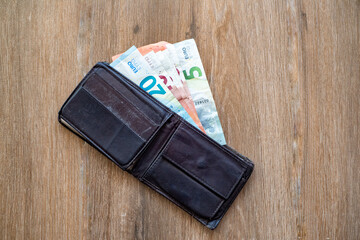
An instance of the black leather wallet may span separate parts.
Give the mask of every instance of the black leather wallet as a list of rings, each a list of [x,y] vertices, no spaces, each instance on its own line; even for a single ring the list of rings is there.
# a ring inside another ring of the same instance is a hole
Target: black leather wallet
[[[76,133],[106,156],[122,169],[127,171],[144,183],[180,207],[210,229],[214,229],[218,224],[252,173],[253,163],[248,159],[227,146],[222,146],[201,132],[122,75],[106,63],[102,62],[95,65],[79,84],[64,104],[59,112],[59,122]]]

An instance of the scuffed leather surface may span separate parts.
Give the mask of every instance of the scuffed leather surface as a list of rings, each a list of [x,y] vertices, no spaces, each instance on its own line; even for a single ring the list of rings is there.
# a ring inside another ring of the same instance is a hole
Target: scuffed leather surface
[[[81,136],[123,169],[128,171],[141,181],[179,206],[209,228],[214,230],[248,179],[253,169],[253,163],[248,159],[229,147],[220,145],[188,123],[130,81],[113,69],[106,63],[98,63],[84,78],[64,104],[59,113],[59,120],[61,119],[78,132]]]

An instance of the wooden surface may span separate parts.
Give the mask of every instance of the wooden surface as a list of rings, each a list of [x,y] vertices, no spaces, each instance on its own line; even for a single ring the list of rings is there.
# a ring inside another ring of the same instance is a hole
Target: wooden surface
[[[1,1],[0,8],[1,29],[0,46],[1,82],[0,121],[0,239],[360,239],[360,1],[354,1],[195,1]],[[110,56],[125,50],[133,44],[138,46],[162,40],[177,42],[187,38],[195,38],[205,67],[228,144],[254,161],[256,170],[215,231],[210,231],[180,209],[121,170],[90,146],[57,123],[57,111],[86,72],[98,61],[110,61]]]

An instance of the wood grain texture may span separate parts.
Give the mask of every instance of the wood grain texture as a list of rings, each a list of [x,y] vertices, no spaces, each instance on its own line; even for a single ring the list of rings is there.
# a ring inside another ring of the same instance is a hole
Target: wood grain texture
[[[338,1],[334,0],[322,1],[299,0],[279,1],[135,1],[6,1],[2,0],[0,6],[1,31],[0,44],[0,120],[0,239],[360,239],[360,19],[360,2],[355,0]],[[180,209],[121,170],[90,146],[57,123],[57,111],[85,73],[98,61],[110,61],[111,56],[128,48],[133,44],[139,46],[162,40],[175,42],[195,37],[216,103],[228,144],[254,161],[256,170],[215,231],[208,230]]]

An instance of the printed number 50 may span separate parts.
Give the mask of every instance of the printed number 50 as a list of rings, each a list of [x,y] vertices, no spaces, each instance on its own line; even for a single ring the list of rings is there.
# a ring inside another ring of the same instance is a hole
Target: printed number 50
[[[201,77],[202,75],[201,69],[199,67],[195,66],[196,67],[192,67],[189,71],[189,73],[188,75],[185,69],[183,72],[186,80],[187,80],[195,78],[194,73],[195,72],[199,73],[198,74],[198,77]]]
[[[158,94],[164,95],[166,93],[165,91],[160,84],[156,84],[156,78],[153,76],[148,76],[142,80],[139,85],[140,87],[151,95]],[[159,89],[151,90],[156,85]],[[146,85],[148,86],[145,86]]]

